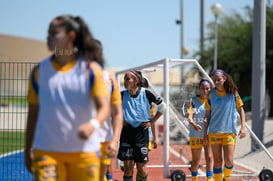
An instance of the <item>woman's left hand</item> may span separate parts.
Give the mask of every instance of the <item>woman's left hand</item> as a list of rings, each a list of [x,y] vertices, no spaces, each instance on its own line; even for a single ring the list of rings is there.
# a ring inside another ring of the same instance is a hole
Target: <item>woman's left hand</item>
[[[239,134],[238,135],[240,139],[244,138],[246,135],[246,129],[245,128],[241,128]]]

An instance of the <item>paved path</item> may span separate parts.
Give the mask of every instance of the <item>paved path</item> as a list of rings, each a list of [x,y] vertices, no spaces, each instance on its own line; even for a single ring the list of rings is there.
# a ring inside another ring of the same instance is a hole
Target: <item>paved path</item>
[[[172,169],[178,169],[183,171],[187,175],[187,179],[186,180],[190,179],[190,173],[187,162],[186,164],[184,160],[191,160],[191,156],[189,146],[187,145],[171,145],[171,149],[173,149],[173,151],[170,155],[170,165],[180,166],[178,167],[173,167],[169,169],[170,173]],[[161,181],[172,180],[169,178],[164,178],[163,157],[163,146],[159,144],[159,147],[151,152],[150,153],[150,160],[148,168],[149,176],[149,181]],[[242,167],[242,166],[236,164],[234,167],[233,177],[229,180],[236,181],[243,181],[253,179],[257,179],[257,176],[254,171],[246,167]],[[116,164],[114,159],[112,165],[114,176],[115,181],[122,181],[123,172],[119,169],[117,169],[115,164]],[[198,172],[202,175],[199,180],[205,180],[205,170],[202,166]],[[202,158],[201,164],[205,164],[204,158]],[[134,177],[135,179],[136,170],[135,168],[134,173]]]

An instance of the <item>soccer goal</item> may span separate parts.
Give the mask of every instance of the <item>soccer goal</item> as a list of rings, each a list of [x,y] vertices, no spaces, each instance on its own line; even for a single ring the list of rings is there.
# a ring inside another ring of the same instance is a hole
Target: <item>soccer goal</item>
[[[123,75],[129,70],[133,69],[140,70],[144,76],[148,79],[151,88],[163,97],[166,104],[166,111],[162,120],[158,120],[156,124],[158,140],[163,146],[163,159],[162,161],[164,169],[164,178],[169,177],[169,168],[180,167],[184,165],[187,166],[188,162],[183,156],[180,150],[185,150],[181,144],[187,145],[189,137],[188,136],[188,126],[186,117],[187,109],[191,97],[196,94],[197,87],[200,80],[204,78],[212,82],[209,76],[196,60],[192,59],[171,59],[167,58],[137,67],[134,67],[116,72],[116,77],[120,85],[121,89],[123,89]],[[188,150],[186,154],[191,154]]]
[[[206,71],[200,65],[195,59],[174,59],[167,58],[136,67],[133,67],[116,72],[116,77],[122,90],[124,89],[123,84],[123,77],[126,72],[131,69],[140,70],[144,77],[148,79],[151,90],[152,89],[163,97],[166,104],[166,111],[162,119],[158,120],[156,123],[157,141],[161,145],[150,153],[151,161],[148,167],[155,168],[163,168],[164,178],[168,178],[176,175],[183,180],[183,177],[190,177],[190,171],[191,151],[188,143],[189,139],[189,125],[186,117],[187,113],[187,109],[190,102],[191,97],[197,94],[198,88],[198,84],[201,79],[206,79],[214,84]],[[272,171],[273,161],[271,153],[267,149],[259,140],[251,130],[252,129],[248,126],[247,138],[237,141],[235,156],[235,163],[232,177],[257,179],[261,172],[264,171],[262,176],[269,178],[272,178]],[[205,161],[204,156],[202,156],[199,173],[200,177],[205,177],[206,172],[205,167]],[[272,143],[273,137],[273,131],[265,130],[269,137],[265,139],[270,143]],[[265,123],[272,128],[273,121]],[[256,143],[256,150],[252,150],[252,145]],[[182,170],[183,176],[178,170]],[[247,124],[250,125],[249,118]],[[152,157],[154,153],[157,157]]]

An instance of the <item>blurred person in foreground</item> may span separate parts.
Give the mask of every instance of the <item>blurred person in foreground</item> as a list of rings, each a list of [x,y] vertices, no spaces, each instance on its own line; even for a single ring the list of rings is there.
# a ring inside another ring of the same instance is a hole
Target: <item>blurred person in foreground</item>
[[[102,58],[96,47],[96,42],[82,18],[69,15],[60,15],[52,20],[49,25],[47,42],[49,49],[54,54],[40,62],[32,71],[30,78],[28,97],[28,104],[29,104],[26,133],[25,162],[27,168],[33,175],[34,180],[44,181],[76,181],[80,180],[91,181],[98,181],[100,164],[99,156],[100,144],[98,137],[97,131],[103,123],[110,115],[109,93],[103,77],[103,72],[102,67],[104,63]]]

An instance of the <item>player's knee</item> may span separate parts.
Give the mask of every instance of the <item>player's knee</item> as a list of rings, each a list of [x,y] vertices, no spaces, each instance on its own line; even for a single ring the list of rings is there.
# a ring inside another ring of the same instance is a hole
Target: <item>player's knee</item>
[[[206,159],[206,163],[212,163],[213,161],[213,157],[211,156],[207,156]]]
[[[135,162],[133,161],[129,161],[128,163],[128,167],[133,168],[135,166]]]
[[[224,161],[225,161],[225,165],[229,166],[233,165],[233,158],[225,158]]]
[[[135,164],[129,163],[125,163],[124,166],[124,174],[127,175],[133,175],[134,165]]]
[[[133,175],[133,169],[131,168],[126,168],[128,169],[124,169],[124,175]]]

